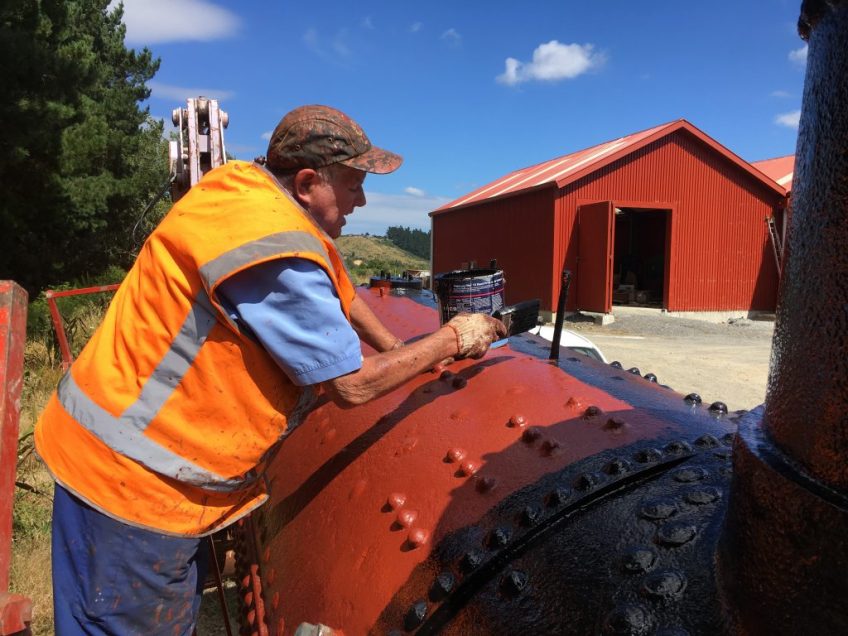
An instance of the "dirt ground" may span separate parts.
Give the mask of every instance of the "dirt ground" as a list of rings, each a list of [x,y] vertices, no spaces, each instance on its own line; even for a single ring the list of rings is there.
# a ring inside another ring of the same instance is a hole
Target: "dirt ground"
[[[716,323],[696,319],[672,317],[657,310],[615,307],[613,313],[616,321],[606,326],[595,325],[590,317],[577,314],[566,319],[565,327],[592,340],[604,354],[608,361],[619,360],[625,369],[636,366],[644,374],[650,372],[655,374],[660,382],[683,394],[698,393],[706,404],[719,400],[727,404],[729,410],[750,409],[764,402],[766,389],[774,321],[768,320],[732,319],[728,322]]]

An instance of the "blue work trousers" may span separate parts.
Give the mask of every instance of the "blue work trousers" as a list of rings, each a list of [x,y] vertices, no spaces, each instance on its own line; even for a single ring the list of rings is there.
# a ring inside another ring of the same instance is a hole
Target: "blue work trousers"
[[[100,513],[56,484],[53,509],[52,562],[55,631],[58,636],[85,634],[118,636],[149,635],[189,636],[195,627],[209,555],[208,539],[174,537],[130,526]]]

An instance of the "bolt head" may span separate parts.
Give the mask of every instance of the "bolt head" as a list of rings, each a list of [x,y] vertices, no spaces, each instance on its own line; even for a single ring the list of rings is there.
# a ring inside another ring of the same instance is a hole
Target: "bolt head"
[[[525,587],[528,580],[528,575],[523,572],[515,570],[511,570],[503,576],[501,580],[501,589],[507,594],[511,596],[517,596]]]
[[[461,448],[456,447],[449,450],[446,456],[449,462],[460,462],[466,458],[468,452]]]
[[[548,456],[557,454],[558,451],[562,448],[562,444],[558,440],[552,439],[547,439],[542,442],[541,448],[543,453]]]
[[[439,574],[430,589],[430,597],[434,602],[439,601],[446,597],[453,589],[455,585],[456,578],[452,572],[448,571],[444,571]]]
[[[527,421],[524,416],[519,414],[514,414],[516,415],[511,416],[509,422],[509,426],[518,428],[522,428],[527,425]]]
[[[417,520],[418,514],[416,510],[403,509],[398,512],[396,519],[397,523],[403,527],[410,528],[414,523]]]
[[[388,496],[387,502],[388,507],[392,510],[397,510],[401,508],[406,504],[407,498],[405,494],[399,493],[393,493]]]
[[[507,528],[501,527],[497,527],[489,533],[484,544],[488,547],[494,549],[505,547],[509,542],[511,538],[511,531]]]
[[[464,554],[460,562],[460,566],[464,573],[468,573],[474,570],[482,564],[484,559],[482,554],[475,549]]]
[[[486,476],[488,477],[483,477],[477,480],[476,488],[478,492],[483,493],[493,491],[497,484],[497,480],[490,476]]]
[[[522,436],[522,440],[527,443],[531,443],[537,440],[541,435],[541,430],[537,427],[528,427],[523,431]]]
[[[558,487],[548,495],[546,501],[548,506],[554,507],[555,506],[559,506],[567,502],[570,498],[572,494],[571,490],[566,487]]]
[[[422,528],[414,528],[408,533],[407,541],[411,548],[416,549],[426,544],[429,540],[429,532]]]
[[[615,432],[619,432],[626,428],[627,424],[623,418],[619,417],[610,417],[607,421],[603,426],[604,430]]]
[[[480,466],[476,462],[472,461],[466,461],[461,464],[460,469],[462,473],[467,476],[473,475],[479,470]]]
[[[726,404],[720,401],[716,401],[709,405],[709,412],[718,415],[723,415],[728,413],[728,408]]]
[[[465,387],[468,382],[466,378],[459,376],[453,378],[451,383],[454,389],[461,389]]]
[[[427,614],[428,607],[426,602],[423,599],[418,601],[409,609],[404,618],[404,626],[407,631],[412,631],[418,628],[423,622]]]

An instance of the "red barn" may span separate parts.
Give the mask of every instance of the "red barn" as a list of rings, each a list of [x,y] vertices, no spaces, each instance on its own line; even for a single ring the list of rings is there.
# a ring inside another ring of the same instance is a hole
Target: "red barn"
[[[779,277],[766,219],[774,218],[780,226],[788,190],[686,121],[678,120],[510,173],[432,212],[433,272],[450,271],[472,261],[483,267],[495,258],[506,276],[506,303],[539,298],[545,311],[555,307],[563,264],[574,273],[567,309],[610,313],[613,302],[635,302],[672,311],[774,311]]]

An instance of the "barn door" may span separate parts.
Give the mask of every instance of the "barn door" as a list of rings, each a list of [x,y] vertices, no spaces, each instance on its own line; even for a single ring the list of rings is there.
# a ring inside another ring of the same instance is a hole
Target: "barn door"
[[[612,274],[614,218],[612,202],[607,201],[578,206],[579,240],[577,278],[577,297],[578,309],[591,312],[610,313],[612,306]]]

